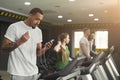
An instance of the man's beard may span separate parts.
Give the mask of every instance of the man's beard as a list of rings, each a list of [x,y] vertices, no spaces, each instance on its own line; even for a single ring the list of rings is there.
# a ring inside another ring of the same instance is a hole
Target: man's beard
[[[34,29],[36,28],[32,26],[32,29]]]

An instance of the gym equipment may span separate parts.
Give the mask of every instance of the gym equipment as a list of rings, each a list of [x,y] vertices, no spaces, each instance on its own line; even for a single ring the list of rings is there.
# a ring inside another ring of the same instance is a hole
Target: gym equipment
[[[94,80],[119,80],[119,76],[120,76],[118,72],[117,73],[117,68],[115,66],[114,59],[113,61],[112,55],[114,50],[114,46],[112,46],[111,48],[110,46],[110,50],[109,48],[105,53],[105,54],[100,61],[100,65],[98,65],[93,75],[94,75],[96,79]]]
[[[116,65],[112,57],[112,55],[114,50],[114,46],[112,46],[109,50],[109,54],[108,55],[104,60],[105,64],[103,66],[106,71],[107,75],[109,78],[110,79],[115,80],[119,80],[120,75],[117,70]]]
[[[58,77],[58,80],[62,80],[63,78],[63,80],[74,77],[77,75],[80,75],[80,70],[78,67],[77,69],[75,65],[77,64],[77,58],[75,58],[71,61],[70,61],[68,65],[63,69],[59,71],[56,71],[48,75],[43,76],[43,79],[46,80],[56,80]],[[71,77],[71,75],[72,75],[72,76]]]
[[[85,67],[79,66],[83,68],[80,68],[81,72],[81,75],[80,75],[82,79],[83,80],[95,80],[94,76],[92,75],[94,71],[95,71],[97,66],[100,64],[100,60],[104,55],[105,53],[104,52],[100,52],[96,57],[91,60],[91,64],[89,66]]]

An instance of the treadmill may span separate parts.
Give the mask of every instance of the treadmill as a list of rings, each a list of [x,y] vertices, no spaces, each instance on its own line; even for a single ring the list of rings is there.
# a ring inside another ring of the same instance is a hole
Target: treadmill
[[[104,62],[103,66],[106,72],[108,77],[109,77],[109,79],[115,80],[120,80],[120,79],[119,79],[120,75],[117,70],[117,68],[112,56],[114,50],[114,46],[112,46],[109,50],[109,54],[108,55],[104,60],[105,64]]]
[[[79,68],[75,68],[77,67],[75,66],[77,63],[77,58],[75,58],[71,61],[70,61],[68,65],[63,69],[59,71],[54,71],[54,72],[50,74],[45,74],[47,75],[43,76],[43,80],[65,80],[70,79],[68,80],[75,78],[77,78],[80,74],[81,73]]]
[[[108,49],[103,57],[100,61],[101,64],[98,66],[97,67],[95,73],[94,71],[94,75],[96,79],[97,80],[119,80],[119,74],[115,66],[112,56],[112,54],[114,50],[114,46],[113,46],[111,47],[109,48],[111,49]]]
[[[97,69],[96,68],[100,63],[100,61],[105,54],[104,52],[100,52],[97,56],[93,58],[90,65],[86,67],[82,66],[81,67],[80,71],[81,69],[81,75],[80,75],[82,80],[98,80],[94,77],[96,76],[93,76],[93,72]]]

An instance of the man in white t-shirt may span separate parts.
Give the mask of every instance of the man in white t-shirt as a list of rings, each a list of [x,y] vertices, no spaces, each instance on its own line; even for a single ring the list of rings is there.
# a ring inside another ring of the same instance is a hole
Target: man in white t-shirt
[[[50,42],[48,42],[44,45],[46,46],[42,48],[42,43],[41,45],[42,39],[42,32],[38,27],[40,23],[43,18],[43,12],[38,8],[33,8],[29,13],[28,18],[26,20],[17,22],[10,25],[6,32],[5,37],[3,41],[2,48],[3,51],[9,52],[8,66],[8,70],[7,70],[10,74],[10,80],[37,80],[38,68],[36,64],[36,60],[37,56],[40,56],[45,53],[45,51],[49,49],[52,45]]]
[[[80,47],[79,56],[84,58],[88,61],[91,60],[90,51],[89,44],[88,37],[90,34],[90,29],[89,28],[85,28],[84,31],[84,35],[80,40],[79,45],[80,43]]]

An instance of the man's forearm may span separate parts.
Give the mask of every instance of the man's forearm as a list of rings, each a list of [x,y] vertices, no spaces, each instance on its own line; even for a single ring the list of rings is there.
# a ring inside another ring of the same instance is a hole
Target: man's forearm
[[[22,44],[19,40],[16,42],[12,42],[8,44],[3,45],[1,48],[2,52],[11,52],[12,51]]]
[[[12,42],[8,44],[1,47],[1,50],[4,52],[10,52],[14,50],[14,49],[18,47],[19,46],[15,43]]]
[[[88,53],[85,51],[82,53],[87,57],[88,57]]]
[[[52,44],[51,42],[49,42],[45,43],[45,45],[42,49],[42,47],[41,43],[38,43],[37,46],[37,56],[42,56],[40,55],[45,54],[46,51],[51,48]]]
[[[47,51],[46,47],[44,47],[40,49],[37,49],[37,56],[41,56],[41,55],[45,54],[46,50]]]

